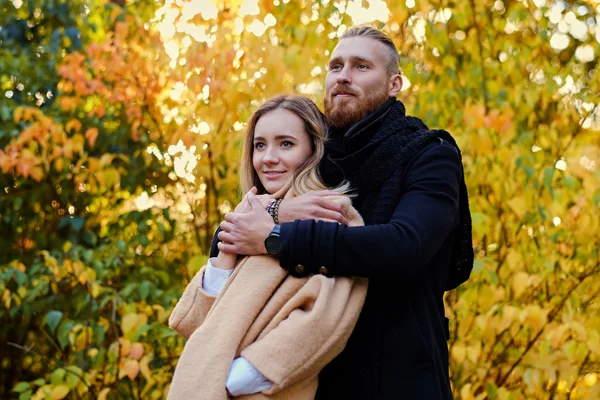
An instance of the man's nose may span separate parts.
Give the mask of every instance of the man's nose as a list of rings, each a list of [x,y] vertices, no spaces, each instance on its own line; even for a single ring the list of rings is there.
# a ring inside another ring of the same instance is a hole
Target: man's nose
[[[336,81],[337,84],[351,84],[351,79],[348,68],[344,67],[337,76]]]

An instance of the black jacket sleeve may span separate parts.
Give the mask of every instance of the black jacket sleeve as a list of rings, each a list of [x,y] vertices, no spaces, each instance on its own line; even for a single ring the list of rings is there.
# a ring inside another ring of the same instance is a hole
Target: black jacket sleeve
[[[217,245],[220,241],[218,238],[218,234],[221,230],[219,226],[214,234],[214,235],[211,242],[211,246],[209,254],[209,257],[217,257],[219,253],[219,249],[218,249]]]
[[[291,274],[300,275],[297,271],[304,271],[317,274],[321,266],[325,266],[330,274],[369,277],[397,277],[410,278],[419,274],[437,252],[445,240],[458,223],[459,186],[463,178],[461,162],[456,148],[446,142],[436,142],[417,155],[407,171],[403,184],[403,194],[388,224],[353,227],[323,221],[301,220],[282,224],[280,266],[289,269]],[[299,264],[305,268],[296,268]]]

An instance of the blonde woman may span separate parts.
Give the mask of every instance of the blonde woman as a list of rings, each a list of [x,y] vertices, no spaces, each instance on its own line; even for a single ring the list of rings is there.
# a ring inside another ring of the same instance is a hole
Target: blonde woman
[[[342,351],[359,316],[367,292],[367,281],[361,278],[331,277],[320,275],[298,278],[288,275],[286,270],[278,267],[278,259],[272,256],[251,256],[239,260],[235,255],[220,253],[217,257],[210,259],[189,284],[169,320],[170,326],[188,340],[178,363],[169,392],[168,399],[199,399],[216,400],[231,397],[249,399],[314,399],[320,370]],[[324,153],[327,129],[323,115],[311,100],[298,96],[278,96],[262,105],[251,117],[247,132],[241,166],[241,185],[244,192],[252,190],[262,197],[263,201],[293,197],[310,191],[326,189],[318,173],[318,165]],[[334,189],[339,194],[331,198],[340,203],[349,225],[362,225],[362,220],[344,193],[346,187]],[[243,212],[252,208],[246,197],[235,211]]]

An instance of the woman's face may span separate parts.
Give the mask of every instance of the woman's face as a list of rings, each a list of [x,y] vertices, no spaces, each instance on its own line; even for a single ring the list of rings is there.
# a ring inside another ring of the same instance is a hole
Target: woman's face
[[[268,193],[273,194],[283,187],[288,180],[294,173],[312,154],[312,148],[309,134],[305,131],[303,121],[294,113],[286,109],[278,108],[263,115],[256,123],[253,144],[253,166],[260,181]]]

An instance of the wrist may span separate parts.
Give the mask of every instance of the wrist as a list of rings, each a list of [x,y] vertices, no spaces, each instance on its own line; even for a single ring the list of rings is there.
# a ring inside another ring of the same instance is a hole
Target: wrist
[[[270,255],[277,256],[280,254],[280,224],[274,224],[270,232],[264,241],[263,244],[266,253]]]
[[[280,222],[279,215],[279,211],[280,205],[283,200],[281,199],[275,199],[275,200],[271,202],[267,208],[267,211],[271,216],[275,224],[279,224]]]

